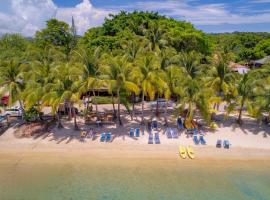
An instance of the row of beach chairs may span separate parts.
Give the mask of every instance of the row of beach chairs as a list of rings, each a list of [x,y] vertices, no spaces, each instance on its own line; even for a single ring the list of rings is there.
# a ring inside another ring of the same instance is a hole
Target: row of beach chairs
[[[135,137],[133,136],[138,137],[140,137],[140,128],[135,128],[135,132],[133,127],[132,129],[131,127],[130,132],[130,137]]]
[[[100,137],[100,142],[110,142],[112,138],[111,133],[102,133]]]
[[[193,137],[193,140],[196,145],[203,144],[201,145],[206,145],[206,142],[203,135],[200,135],[198,139],[198,135],[196,133]]]
[[[166,133],[167,138],[170,139],[178,139],[179,138],[178,131],[177,129],[171,128],[167,128]]]
[[[155,144],[160,144],[160,142],[159,133],[156,133],[153,135],[152,131],[149,135],[148,140],[148,144],[154,144],[155,141]]]

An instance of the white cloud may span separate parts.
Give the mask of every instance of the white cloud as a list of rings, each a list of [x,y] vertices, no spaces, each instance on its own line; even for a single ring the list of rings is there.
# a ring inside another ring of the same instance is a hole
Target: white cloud
[[[60,8],[56,6],[52,0],[0,0],[0,35],[7,32],[18,32],[30,37],[38,30],[45,26],[45,21],[53,17],[55,17],[66,22],[71,23],[72,16],[74,17],[78,33],[82,34],[90,27],[101,25],[105,17],[110,13],[116,13],[120,10],[125,10],[129,11],[136,10],[158,11],[162,14],[179,19],[189,21],[197,25],[207,25],[236,24],[245,24],[270,23],[270,11],[268,7],[262,10],[255,10],[251,8],[254,3],[265,3],[270,2],[270,0],[248,0],[245,8],[239,8],[237,12],[232,12],[231,5],[227,3],[205,4],[199,4],[199,1],[195,0],[181,0],[145,1],[141,0],[128,4],[116,7],[110,6],[106,8],[97,8],[92,5],[90,0],[84,0],[76,6],[68,8]]]
[[[231,24],[243,24],[266,23],[270,23],[270,13],[265,10],[262,12],[259,11],[255,14],[246,13],[240,12],[235,13],[229,10],[229,4],[222,3],[218,4],[191,5],[189,0],[178,1],[176,0],[165,0],[158,2],[153,1],[141,2],[135,3],[129,6],[125,6],[124,8],[130,10],[135,9],[139,10],[143,10],[160,11],[162,14],[180,19],[189,21],[197,25],[208,25]],[[265,2],[270,0],[260,0]]]
[[[58,9],[58,11],[56,15],[56,18],[70,23],[71,21],[72,16],[73,16],[76,23],[77,30],[79,34],[83,34],[90,27],[97,26],[103,23],[105,17],[110,13],[114,13],[116,11],[109,9],[98,9],[94,7],[93,6],[90,2],[89,0],[83,0],[83,2],[77,5],[73,8],[62,8]]]
[[[83,34],[88,28],[102,24],[105,17],[110,13],[114,12],[113,10],[105,9],[98,9],[92,6],[91,2],[88,0],[84,0],[79,4],[72,8],[60,8],[55,5],[52,0],[0,0],[0,4],[3,9],[0,8],[0,34],[9,32],[14,33],[20,33],[26,36],[32,36],[38,30],[44,27],[46,20],[55,17],[66,22],[70,23],[72,16],[74,17],[79,34]]]

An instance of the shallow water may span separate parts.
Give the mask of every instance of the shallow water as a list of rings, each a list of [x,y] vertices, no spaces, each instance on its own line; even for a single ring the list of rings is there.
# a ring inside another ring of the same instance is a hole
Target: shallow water
[[[270,165],[269,161],[258,161],[200,160],[192,161],[188,160],[172,159],[132,159],[128,158],[118,159],[100,159],[96,158],[85,160],[82,158],[65,158],[62,163],[52,160],[47,162],[46,157],[37,159],[27,159],[17,160],[13,162],[11,158],[4,161],[0,162],[0,194],[1,200],[68,200],[86,199],[111,200],[127,200],[125,199],[154,200],[194,200],[198,199],[203,200],[270,200],[270,179],[269,170]],[[59,160],[63,159],[59,156]]]

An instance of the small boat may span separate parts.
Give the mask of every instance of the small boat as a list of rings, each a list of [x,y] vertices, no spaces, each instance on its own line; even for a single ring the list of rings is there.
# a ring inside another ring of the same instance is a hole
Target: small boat
[[[194,153],[194,152],[191,146],[188,146],[186,149],[188,156],[192,159],[194,159],[195,158]]]
[[[183,146],[179,146],[179,154],[181,158],[185,159],[187,156],[186,148]]]

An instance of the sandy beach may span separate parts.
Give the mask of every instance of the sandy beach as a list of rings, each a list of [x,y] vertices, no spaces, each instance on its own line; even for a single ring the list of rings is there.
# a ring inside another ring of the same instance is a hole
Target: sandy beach
[[[84,130],[94,129],[97,133],[93,138],[80,138],[80,131],[74,131],[73,122],[63,119],[64,128],[60,130],[53,126],[50,131],[28,137],[18,137],[22,130],[18,125],[10,128],[0,136],[0,196],[5,199],[17,200],[26,199],[30,200],[89,199],[167,199],[178,200],[180,196],[187,200],[196,199],[266,199],[270,194],[267,186],[270,182],[268,172],[270,165],[270,144],[269,127],[257,124],[255,120],[245,116],[243,126],[236,125],[234,117],[224,120],[217,120],[218,128],[214,130],[203,128],[207,145],[195,145],[191,137],[187,137],[184,131],[179,131],[179,139],[168,139],[165,133],[162,114],[158,121],[158,128],[155,132],[159,133],[161,144],[148,144],[148,132],[145,126],[140,125],[140,115],[132,121],[128,115],[121,115],[125,126],[121,127],[115,125],[105,125],[101,127],[85,125],[83,118],[78,117],[79,127]],[[192,145],[195,153],[195,159],[180,159],[178,152],[179,145]],[[219,148],[215,147],[217,139],[228,139],[232,145],[230,149]],[[101,132],[112,132],[112,138],[111,142],[100,142],[100,136]],[[129,137],[129,128],[140,128],[141,132],[140,137]],[[174,115],[172,113],[169,118],[169,127],[176,128]],[[148,114],[145,120],[149,120],[151,116]],[[108,105],[103,107],[108,110]],[[222,113],[216,117],[222,117]]]
[[[163,125],[163,115],[158,119],[159,123],[157,132],[159,132],[161,144],[148,144],[148,132],[145,126],[140,125],[140,116],[136,114],[136,118],[132,121],[128,115],[123,115],[122,117],[124,124],[123,128],[116,125],[105,125],[101,127],[91,126],[85,125],[83,118],[78,117],[78,123],[80,128],[86,130],[93,128],[97,134],[92,138],[80,138],[80,131],[73,131],[73,121],[63,120],[64,128],[59,130],[55,127],[48,132],[41,135],[35,135],[29,138],[17,138],[15,133],[21,130],[17,127],[12,127],[0,136],[0,154],[22,152],[32,153],[39,152],[74,152],[77,154],[84,154],[99,155],[107,157],[127,156],[144,157],[165,157],[178,158],[178,149],[179,145],[193,145],[197,159],[206,158],[235,158],[244,159],[261,158],[266,159],[270,158],[270,127],[265,125],[258,125],[255,120],[245,116],[243,126],[237,125],[233,116],[223,121],[222,111],[217,117],[217,123],[219,127],[214,130],[203,128],[207,145],[201,145],[195,146],[191,137],[187,137],[184,131],[179,131],[179,139],[168,139],[165,133],[166,129]],[[225,140],[226,139],[230,141],[231,145],[231,149],[219,149],[215,147],[217,139]],[[100,142],[100,134],[104,132],[112,132],[112,141],[104,143]],[[129,132],[130,128],[140,128],[141,132],[140,137],[130,137]],[[172,113],[169,118],[169,127],[176,127],[174,115]],[[111,105],[103,105],[98,107],[102,111],[109,111]],[[147,115],[145,120],[149,120],[151,116]],[[135,108],[139,110],[139,105]]]

